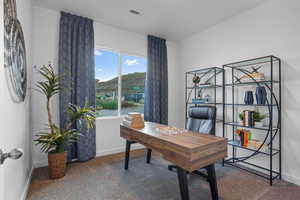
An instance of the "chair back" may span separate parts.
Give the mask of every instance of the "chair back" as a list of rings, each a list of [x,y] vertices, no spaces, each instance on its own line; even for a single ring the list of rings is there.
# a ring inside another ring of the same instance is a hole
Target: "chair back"
[[[215,106],[205,105],[206,106],[190,107],[188,113],[189,116],[187,122],[187,129],[192,131],[202,133],[215,135],[216,114],[216,108]]]

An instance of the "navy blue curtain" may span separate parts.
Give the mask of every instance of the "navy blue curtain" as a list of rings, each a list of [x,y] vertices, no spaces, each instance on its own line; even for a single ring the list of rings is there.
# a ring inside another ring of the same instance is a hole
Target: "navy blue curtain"
[[[166,40],[164,39],[149,35],[148,38],[148,58],[147,74],[145,92],[145,99],[144,116],[146,121],[149,121],[164,124],[168,124],[168,70],[167,51]]]
[[[62,11],[60,21],[59,50],[59,72],[62,76],[60,83],[62,89],[60,93],[60,125],[62,129],[68,121],[67,108],[70,103],[83,106],[87,103],[90,106],[95,106],[95,73],[94,69],[95,64],[94,57],[94,35],[93,20],[63,12]],[[66,147],[68,151],[68,161],[76,158],[80,161],[85,161],[95,157],[96,151],[96,144],[95,129],[87,129],[85,124],[77,124],[76,127],[84,134],[77,143],[70,147]]]

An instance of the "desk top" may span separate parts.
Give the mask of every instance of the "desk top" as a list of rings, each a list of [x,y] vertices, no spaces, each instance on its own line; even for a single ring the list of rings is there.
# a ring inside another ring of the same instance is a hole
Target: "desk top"
[[[170,161],[182,167],[189,171],[195,170],[195,169],[206,166],[223,158],[227,156],[227,139],[207,134],[203,134],[186,130],[155,123],[149,122],[145,122],[145,127],[142,129],[134,129],[121,124],[120,126],[121,130],[120,136],[124,138],[131,141],[135,141],[144,145],[161,153],[165,159]]]
[[[128,127],[122,124],[121,123],[121,127],[127,128],[143,134],[151,136],[169,143],[172,144],[177,145],[184,149],[187,151],[191,152],[198,151],[204,148],[208,145],[213,145],[214,143],[218,143],[223,141],[227,141],[224,137],[219,137],[207,134],[200,134],[199,132],[195,132],[184,129],[177,128],[160,124],[149,122],[145,122],[145,127],[142,129],[136,129]]]

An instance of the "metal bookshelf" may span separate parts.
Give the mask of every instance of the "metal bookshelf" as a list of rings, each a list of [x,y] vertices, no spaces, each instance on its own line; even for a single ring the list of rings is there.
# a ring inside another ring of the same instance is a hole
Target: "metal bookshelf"
[[[248,171],[268,179],[271,186],[274,179],[281,179],[281,103],[281,60],[273,55],[227,64],[223,65],[223,85],[223,137],[228,138],[228,144],[231,148],[232,152],[229,158],[223,160],[223,165],[228,164]],[[242,123],[238,122],[238,114],[240,109],[244,109],[248,107],[255,109],[267,109],[265,110],[269,117],[267,126],[244,127]],[[255,86],[264,86],[267,92],[267,99],[266,104],[254,104],[250,105],[242,103],[240,94],[244,93],[238,91],[244,87],[250,88],[253,90]],[[252,135],[259,133],[254,132],[259,130],[262,143],[258,148],[243,147],[237,140],[237,136],[234,134],[237,128],[251,129]],[[253,159],[260,156],[264,156],[268,159],[267,166],[255,162]],[[261,72],[266,76],[263,80],[256,80],[251,74]],[[241,77],[246,77],[246,81],[242,81]]]
[[[222,98],[223,94],[222,91],[223,85],[222,87],[223,79],[223,69],[218,67],[212,67],[208,68],[203,68],[198,70],[190,71],[185,73],[185,99],[186,107],[185,111],[186,121],[188,116],[187,110],[188,112],[189,107],[194,106],[212,105],[217,106],[223,106]],[[207,103],[198,103],[192,102],[192,99],[201,99],[201,97],[199,97],[199,93],[205,93],[206,91],[210,91],[207,93],[211,94],[211,97]],[[199,83],[195,83],[191,80],[196,76],[200,77],[200,81]],[[223,119],[217,119],[217,123],[223,122]],[[216,95],[220,93],[221,95],[219,99],[218,99]],[[222,111],[222,108],[217,109]]]

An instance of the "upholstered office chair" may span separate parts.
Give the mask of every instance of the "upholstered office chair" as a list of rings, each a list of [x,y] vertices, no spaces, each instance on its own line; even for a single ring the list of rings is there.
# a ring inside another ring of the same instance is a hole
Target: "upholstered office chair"
[[[187,122],[186,129],[203,134],[210,134],[215,135],[216,114],[216,108],[215,106],[205,105],[206,106],[190,107],[188,113],[188,118]],[[174,165],[169,165],[168,168],[170,170],[174,169],[177,167]]]
[[[216,107],[214,106],[204,105],[206,106],[191,107],[188,112],[188,118],[186,127],[187,129],[195,132],[199,132],[201,134],[210,134],[215,135],[216,115]],[[193,173],[201,176],[206,178],[207,180],[210,184],[212,196],[214,200],[218,199],[217,188],[215,173],[214,165],[209,165],[211,166],[204,167],[207,171],[208,175],[204,173],[199,170],[194,171]],[[168,168],[171,171],[177,168],[175,165],[169,165]]]

